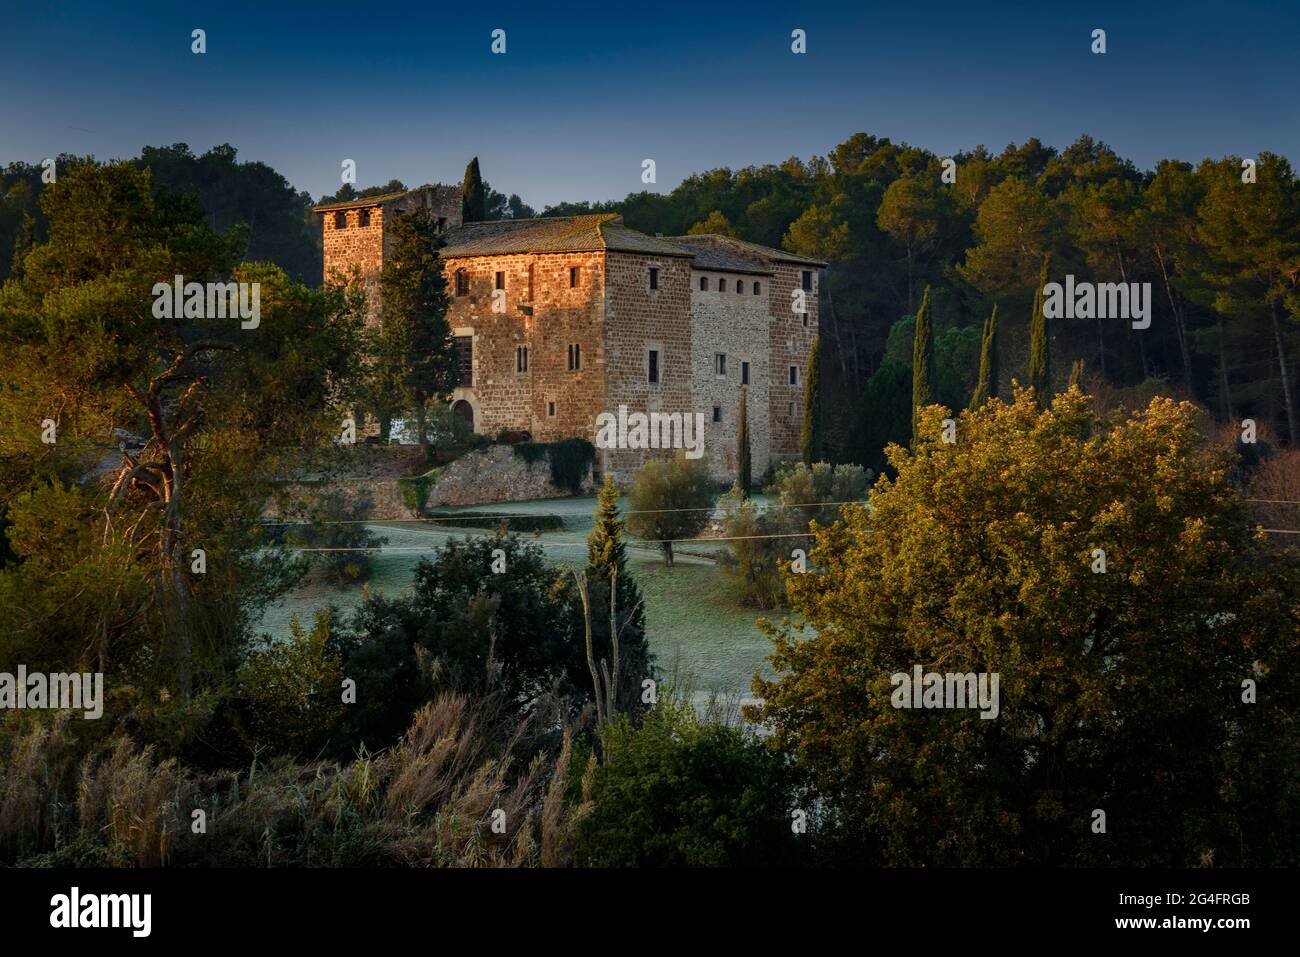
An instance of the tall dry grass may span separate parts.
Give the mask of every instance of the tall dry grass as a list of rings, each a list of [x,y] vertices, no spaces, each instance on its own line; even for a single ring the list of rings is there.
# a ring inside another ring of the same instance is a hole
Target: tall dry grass
[[[570,862],[576,825],[590,804],[567,799],[572,730],[558,725],[554,708],[522,721],[511,719],[499,696],[447,692],[418,711],[402,742],[381,754],[360,754],[348,763],[281,761],[235,773],[198,774],[121,738],[83,754],[78,751],[65,715],[0,731],[0,858],[9,863],[145,867],[168,866],[563,866]],[[204,833],[196,833],[194,811],[204,811]]]

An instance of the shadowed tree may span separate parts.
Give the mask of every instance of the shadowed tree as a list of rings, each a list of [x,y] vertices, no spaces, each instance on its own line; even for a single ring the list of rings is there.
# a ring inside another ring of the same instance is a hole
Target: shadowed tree
[[[921,305],[916,314],[913,350],[913,364],[912,395],[913,421],[912,434],[913,442],[918,436],[920,410],[936,401],[934,343],[930,309],[930,291],[928,286],[923,295]]]
[[[464,177],[462,198],[463,206],[462,218],[464,223],[481,222],[487,219],[487,196],[484,183],[481,177],[478,158],[474,157],[467,166]]]
[[[820,368],[820,337],[816,337],[812,343],[809,354],[805,384],[803,410],[804,414],[801,435],[801,448],[802,458],[805,464],[811,465],[824,457],[823,422],[823,413],[821,399]]]
[[[741,386],[738,415],[739,423],[738,446],[738,472],[736,484],[743,498],[748,498],[752,487],[752,456],[747,409],[747,393],[746,386]],[[805,419],[805,433],[807,429],[807,419]]]
[[[1030,350],[1028,372],[1029,386],[1033,389],[1036,401],[1042,409],[1050,403],[1051,393],[1050,342],[1050,325],[1045,313],[1045,296],[1044,289],[1048,281],[1050,256],[1044,256],[1041,268],[1039,282],[1035,292],[1030,329]]]
[[[999,392],[999,381],[998,354],[999,346],[997,316],[997,307],[995,303],[989,318],[985,320],[981,338],[981,346],[977,384],[970,403],[970,408],[976,408],[992,397],[996,397]]]

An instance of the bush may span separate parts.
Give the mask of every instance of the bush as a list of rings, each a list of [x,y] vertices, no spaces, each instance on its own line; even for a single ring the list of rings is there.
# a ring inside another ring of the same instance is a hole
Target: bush
[[[694,537],[708,525],[718,496],[710,480],[705,459],[688,459],[679,451],[672,459],[650,460],[637,472],[628,494],[629,507],[627,529],[637,536],[659,542],[667,565],[673,565],[673,540]]]
[[[387,543],[388,539],[372,533],[364,522],[373,511],[374,500],[367,492],[351,497],[341,490],[329,489],[319,493],[303,511],[307,522],[286,532],[283,538],[287,544],[307,549],[321,549],[311,553],[317,566],[328,580],[341,585],[354,584],[368,579],[372,570],[371,557],[367,549],[375,549]]]
[[[592,809],[579,825],[575,860],[580,866],[675,867],[777,866],[798,863],[806,837],[793,834],[791,811],[796,805],[795,777],[786,760],[743,729],[699,720],[690,704],[667,694],[637,729],[619,715],[600,734],[606,761],[595,769],[591,793]]]

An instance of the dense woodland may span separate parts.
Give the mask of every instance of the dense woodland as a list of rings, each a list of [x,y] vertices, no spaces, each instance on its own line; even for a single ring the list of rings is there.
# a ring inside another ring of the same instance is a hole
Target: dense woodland
[[[940,157],[859,134],[822,159],[692,177],[671,193],[543,211],[548,216],[614,207],[647,232],[723,231],[829,260],[801,466],[772,477],[777,502],[799,504],[776,523],[752,510],[740,485],[726,504],[729,527],[791,537],[808,546],[806,571],[781,550],[733,549],[734,573],[755,603],[790,613],[769,623],[776,676],[753,681],[765,737],[721,710],[701,714],[649,653],[639,590],[625,558],[629,532],[654,541],[694,534],[718,494],[684,458],[646,468],[628,493],[638,512],[625,528],[612,482],[601,491],[584,569],[562,573],[537,546],[506,532],[449,542],[422,560],[403,595],[368,594],[351,614],[328,610],[278,636],[258,633],[261,611],[305,580],[304,557],[279,546],[261,512],[286,476],[357,454],[331,441],[351,410],[432,412],[449,376],[444,283],[425,220],[404,219],[382,278],[383,328],[366,328],[357,289],[322,285],[310,200],[261,163],[238,163],[233,149],[148,148],[138,160],[103,164],[63,157],[53,185],[24,163],[4,171],[0,233],[0,670],[103,672],[107,691],[102,721],[42,709],[0,712],[0,863],[136,865],[1293,865],[1300,860],[1300,555],[1261,524],[1297,528],[1293,369],[1300,315],[1300,187],[1285,159],[1261,154],[1249,183],[1237,158],[1141,171],[1085,137],[1060,154],[1037,143],[956,157],[956,182],[943,183]],[[891,707],[890,675],[922,662],[1003,676],[999,720],[970,711],[910,712]],[[1157,300],[1150,330],[1119,321],[1046,321],[1042,283],[1068,273],[1097,281],[1151,281]],[[150,290],[174,275],[261,283],[261,326],[250,332],[223,318],[159,316]],[[466,212],[479,219],[532,212],[484,183],[471,162]],[[688,529],[654,509],[659,501],[690,502]],[[1260,442],[1242,441],[1241,417],[1258,419]],[[869,507],[816,505],[858,499],[870,480]],[[116,442],[113,428],[141,436],[141,448]],[[1105,835],[1090,827],[1097,807],[1111,817]]]

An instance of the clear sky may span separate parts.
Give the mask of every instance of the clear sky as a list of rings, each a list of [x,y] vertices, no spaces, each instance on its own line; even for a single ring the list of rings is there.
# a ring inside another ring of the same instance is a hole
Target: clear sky
[[[537,207],[563,200],[619,198],[641,188],[641,161],[656,159],[659,190],[668,191],[689,173],[819,155],[862,130],[945,154],[982,143],[995,151],[1033,135],[1059,148],[1086,132],[1147,169],[1164,156],[1187,159],[1276,151],[1300,165],[1300,3],[1284,2],[979,3],[913,2],[676,4],[659,0],[501,4],[464,0],[454,3],[133,2],[129,0],[53,3],[8,0],[0,11],[0,164],[69,152],[107,159],[137,155],[142,146],[186,142],[197,152],[227,141],[245,158],[265,161],[315,197],[338,189],[341,161],[355,159],[359,183],[459,181],[469,157],[479,155],[485,180]],[[1107,54],[1090,53],[1092,29],[1107,30]],[[191,30],[207,30],[207,54],[191,54]],[[507,54],[490,53],[491,31],[506,30]],[[790,53],[790,33],[806,30],[808,53]]]

